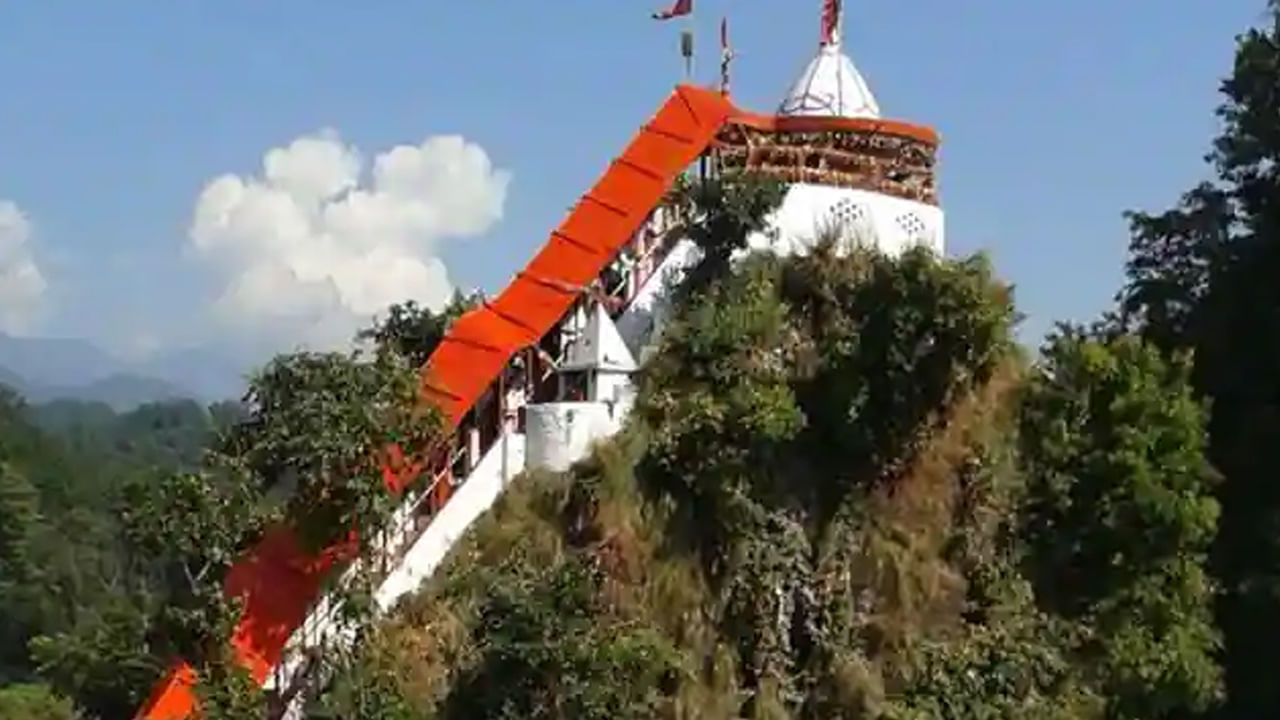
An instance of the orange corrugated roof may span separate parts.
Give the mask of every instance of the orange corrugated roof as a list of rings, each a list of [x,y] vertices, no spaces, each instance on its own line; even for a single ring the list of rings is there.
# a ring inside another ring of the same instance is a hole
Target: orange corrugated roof
[[[578,294],[567,288],[589,284],[602,271],[645,220],[678,174],[703,152],[734,109],[721,94],[682,85],[676,91],[549,238],[542,250],[495,300],[471,311],[455,322],[424,368],[424,388],[440,405],[451,425],[456,424],[492,383],[513,354],[541,337],[569,310]],[[240,660],[261,683],[281,657],[285,643],[319,593],[321,580],[333,564],[351,555],[347,542],[315,557],[306,554],[289,531],[277,528],[230,571],[227,583],[227,593],[241,595],[247,604],[232,641]],[[193,672],[186,663],[178,663],[158,685],[137,717],[149,720],[176,720],[189,717],[194,709]]]

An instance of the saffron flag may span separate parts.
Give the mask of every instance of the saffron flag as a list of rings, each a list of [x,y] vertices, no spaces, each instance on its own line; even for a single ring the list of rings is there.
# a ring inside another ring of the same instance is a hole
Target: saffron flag
[[[693,10],[693,0],[675,0],[672,6],[667,10],[654,13],[652,17],[656,20],[667,20],[691,14]]]

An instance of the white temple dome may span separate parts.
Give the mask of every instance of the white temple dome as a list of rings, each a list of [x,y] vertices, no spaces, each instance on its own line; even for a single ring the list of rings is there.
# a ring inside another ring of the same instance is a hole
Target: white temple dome
[[[808,65],[789,91],[779,107],[778,114],[784,116],[803,116],[869,118],[880,118],[880,109],[866,82],[849,58],[843,52],[837,39],[822,45],[817,55]]]

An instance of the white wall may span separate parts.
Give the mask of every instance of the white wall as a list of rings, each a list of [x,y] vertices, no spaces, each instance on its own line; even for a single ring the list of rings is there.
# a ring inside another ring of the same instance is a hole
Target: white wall
[[[431,521],[429,526],[407,552],[399,566],[393,570],[377,589],[374,598],[380,611],[385,612],[406,594],[415,591],[436,569],[452,547],[474,520],[491,507],[508,482],[524,469],[526,437],[517,433],[507,433],[497,440],[463,484],[458,487],[451,498]]]
[[[637,361],[643,363],[647,357],[648,341],[659,332],[669,310],[665,295],[671,284],[679,281],[685,270],[695,262],[699,253],[697,245],[691,241],[683,239],[675,244],[658,268],[647,280],[631,303],[614,323]]]
[[[437,568],[457,540],[476,518],[491,507],[507,483],[524,469],[525,436],[518,433],[506,433],[493,445],[470,475],[409,548],[400,562],[373,593],[378,613],[387,612],[405,595],[416,590]],[[288,687],[304,664],[307,647],[342,646],[353,641],[353,628],[342,628],[335,613],[335,594],[325,592],[287,642],[283,659],[265,683],[265,688]],[[423,496],[419,493],[407,498],[394,515],[393,532],[404,529],[412,516],[413,507]],[[302,717],[302,701],[304,697],[301,693],[286,710],[282,720],[294,720]],[[344,585],[359,568],[354,563],[343,574],[337,585]]]
[[[864,241],[873,243],[887,254],[896,255],[914,245],[923,244],[941,256],[945,248],[945,230],[944,213],[940,207],[864,190],[798,183],[788,189],[783,202],[770,221],[779,234],[775,241],[758,233],[750,239],[750,249],[765,249],[771,247],[780,254],[802,253],[838,215],[848,220],[846,229]]]
[[[616,418],[624,418],[634,401],[635,390],[630,373],[617,371],[597,371],[592,390],[592,396],[588,399],[598,402],[613,403],[615,406],[611,414]]]
[[[567,470],[575,462],[586,456],[594,442],[614,434],[620,428],[621,412],[612,412],[608,404],[601,402],[564,402],[531,405],[526,407],[526,467],[544,469],[560,472]]]

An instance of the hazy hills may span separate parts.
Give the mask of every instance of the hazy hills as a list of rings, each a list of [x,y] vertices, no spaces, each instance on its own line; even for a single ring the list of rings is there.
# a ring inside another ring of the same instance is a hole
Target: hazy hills
[[[31,402],[42,403],[57,399],[72,399],[104,403],[117,410],[128,410],[141,404],[179,398],[190,398],[211,402],[239,396],[244,368],[211,350],[183,350],[159,355],[142,362],[129,362],[116,357],[86,340],[62,338],[21,338],[0,334],[0,383],[15,388]]]

